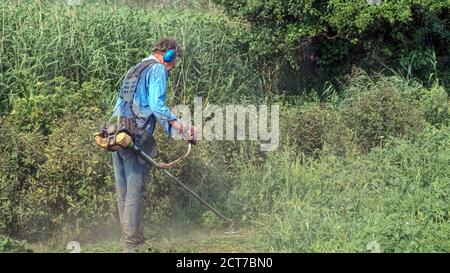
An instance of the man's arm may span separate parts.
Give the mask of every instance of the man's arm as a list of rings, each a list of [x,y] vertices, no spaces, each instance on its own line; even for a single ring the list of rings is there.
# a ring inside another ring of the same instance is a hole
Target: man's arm
[[[148,101],[150,109],[163,127],[168,135],[171,136],[171,131],[172,127],[179,131],[183,129],[181,124],[177,122],[177,117],[171,112],[166,103],[167,91],[166,93],[167,83],[167,75],[164,67],[159,65],[154,65],[147,75],[149,75],[148,82],[148,95],[149,93]]]

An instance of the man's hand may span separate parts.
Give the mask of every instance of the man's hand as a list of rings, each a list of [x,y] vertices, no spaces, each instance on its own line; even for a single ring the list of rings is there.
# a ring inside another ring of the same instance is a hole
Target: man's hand
[[[187,123],[181,122],[174,120],[173,121],[169,121],[169,124],[174,128],[182,135],[189,140],[195,140],[195,137],[196,129],[194,126],[190,125]]]
[[[195,140],[195,138],[196,128],[193,126],[188,124],[184,124],[182,127],[182,133],[185,139],[190,140]]]
[[[189,131],[189,138],[190,136],[189,140],[196,140],[196,127],[194,126],[190,126]]]

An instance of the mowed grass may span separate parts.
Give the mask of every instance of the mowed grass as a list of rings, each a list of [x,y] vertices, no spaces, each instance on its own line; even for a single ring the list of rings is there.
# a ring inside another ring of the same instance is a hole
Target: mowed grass
[[[148,253],[254,253],[265,251],[254,241],[256,234],[254,228],[248,227],[242,227],[231,232],[228,228],[206,228],[205,226],[189,224],[179,225],[166,225],[157,231],[153,230],[146,232],[146,248],[141,251]],[[123,250],[119,241],[120,237],[120,232],[112,236],[110,235],[95,241],[80,243],[80,252],[85,253],[121,253]],[[47,244],[37,243],[28,245],[28,248],[36,252],[60,252],[64,253],[74,251],[66,246],[71,241],[69,241],[51,246]]]

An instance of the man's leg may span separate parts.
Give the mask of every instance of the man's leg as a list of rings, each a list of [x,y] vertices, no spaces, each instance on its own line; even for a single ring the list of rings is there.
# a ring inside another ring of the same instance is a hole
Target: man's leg
[[[146,185],[149,175],[150,166],[146,163],[139,159],[137,155],[131,154],[124,159],[125,165],[125,172],[127,185],[125,202],[123,216],[123,245],[125,249],[130,249],[145,243],[145,240],[143,232],[143,218],[144,204],[146,192]]]
[[[121,228],[123,231],[123,217],[126,198],[127,189],[124,160],[121,155],[117,152],[112,152],[113,161],[114,173],[116,188],[116,195],[117,203],[118,207],[119,217]]]

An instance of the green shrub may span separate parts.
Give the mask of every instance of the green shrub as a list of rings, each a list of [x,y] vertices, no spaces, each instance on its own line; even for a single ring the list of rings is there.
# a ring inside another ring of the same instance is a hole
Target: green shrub
[[[292,149],[306,155],[318,156],[320,152],[325,150],[338,155],[343,155],[355,150],[357,148],[353,139],[353,134],[344,122],[337,109],[333,108],[326,104],[311,103],[297,108],[291,107],[283,109],[283,115],[281,119],[281,137],[288,150]]]
[[[449,105],[449,99],[447,93],[443,87],[435,86],[430,89],[423,89],[422,95],[420,99],[421,107],[422,111],[424,112],[425,118],[428,122],[434,125],[447,125],[450,118]]]
[[[105,161],[91,153],[97,149],[92,144],[92,133],[98,128],[99,122],[91,122],[102,116],[109,103],[104,93],[103,82],[99,81],[86,82],[80,87],[61,77],[45,83],[40,83],[33,87],[34,95],[28,99],[18,98],[14,99],[13,108],[10,114],[2,118],[1,131],[3,136],[0,146],[6,153],[0,160],[2,167],[0,173],[1,203],[2,209],[0,213],[0,228],[6,234],[33,240],[46,238],[56,230],[74,225],[79,229],[73,229],[80,233],[80,227],[87,218],[96,226],[92,218],[94,214],[101,218],[105,215],[102,205],[113,193],[109,193],[105,185],[88,186],[91,181],[99,181],[100,176],[111,173],[103,168],[96,168],[96,164],[102,165]],[[87,204],[83,207],[79,202],[86,202],[96,200],[97,204]],[[81,194],[83,198],[76,199],[76,193]],[[84,196],[92,193],[94,197]]]
[[[385,78],[380,78],[378,81],[367,84],[367,88],[361,87],[358,85],[349,87],[349,93],[341,111],[341,114],[347,126],[355,132],[358,144],[365,152],[381,144],[389,137],[400,137],[413,138],[424,126],[424,118],[417,101],[412,100],[409,96],[402,95],[396,86],[392,84]]]
[[[95,122],[70,120],[63,123],[47,139],[40,131],[24,132],[17,132],[17,128],[13,126],[2,126],[0,129],[7,140],[0,144],[6,153],[0,160],[3,166],[0,170],[0,181],[2,205],[1,214],[1,227],[5,234],[33,240],[47,238],[64,227],[74,234],[81,234],[81,227],[90,226],[94,228],[104,223],[108,217],[114,219],[115,205],[110,158],[99,152],[92,142],[92,133],[97,124]]]
[[[323,147],[323,136],[325,132],[325,127],[327,123],[327,112],[322,105],[315,104],[310,104],[298,109],[294,108],[283,112],[285,115],[281,120],[282,123],[281,128],[285,142],[289,147],[294,149],[307,155],[316,155]]]
[[[32,252],[32,250],[27,247],[25,241],[21,241],[15,240],[3,235],[0,235],[0,253],[6,253],[4,252],[11,253],[15,253]]]
[[[38,176],[31,186],[29,193],[29,205],[34,207],[42,218],[41,222],[46,221],[49,227],[59,230],[64,227],[73,234],[87,236],[89,231],[87,227],[96,228],[115,219],[116,206],[114,195],[114,183],[112,169],[112,158],[110,153],[103,152],[93,144],[93,135],[99,122],[68,118],[50,135],[49,140],[44,152],[47,161],[40,167]]]
[[[0,233],[8,235],[12,235],[23,238],[33,232],[32,228],[28,225],[34,220],[34,214],[31,208],[26,205],[24,201],[29,197],[30,182],[38,176],[39,167],[46,160],[42,150],[45,146],[45,138],[40,131],[21,132],[7,121],[3,120],[0,121],[0,133],[2,136],[0,139],[0,146],[3,154],[0,158]]]
[[[47,83],[40,83],[33,87],[35,95],[27,98],[17,98],[13,100],[12,110],[8,117],[17,126],[23,131],[38,130],[42,130],[44,134],[49,134],[54,128],[58,126],[59,121],[68,116],[81,119],[93,119],[103,116],[109,105],[108,96],[105,91],[104,82],[100,81],[92,81],[83,83],[80,89],[75,83],[70,82],[63,78],[57,78]]]

